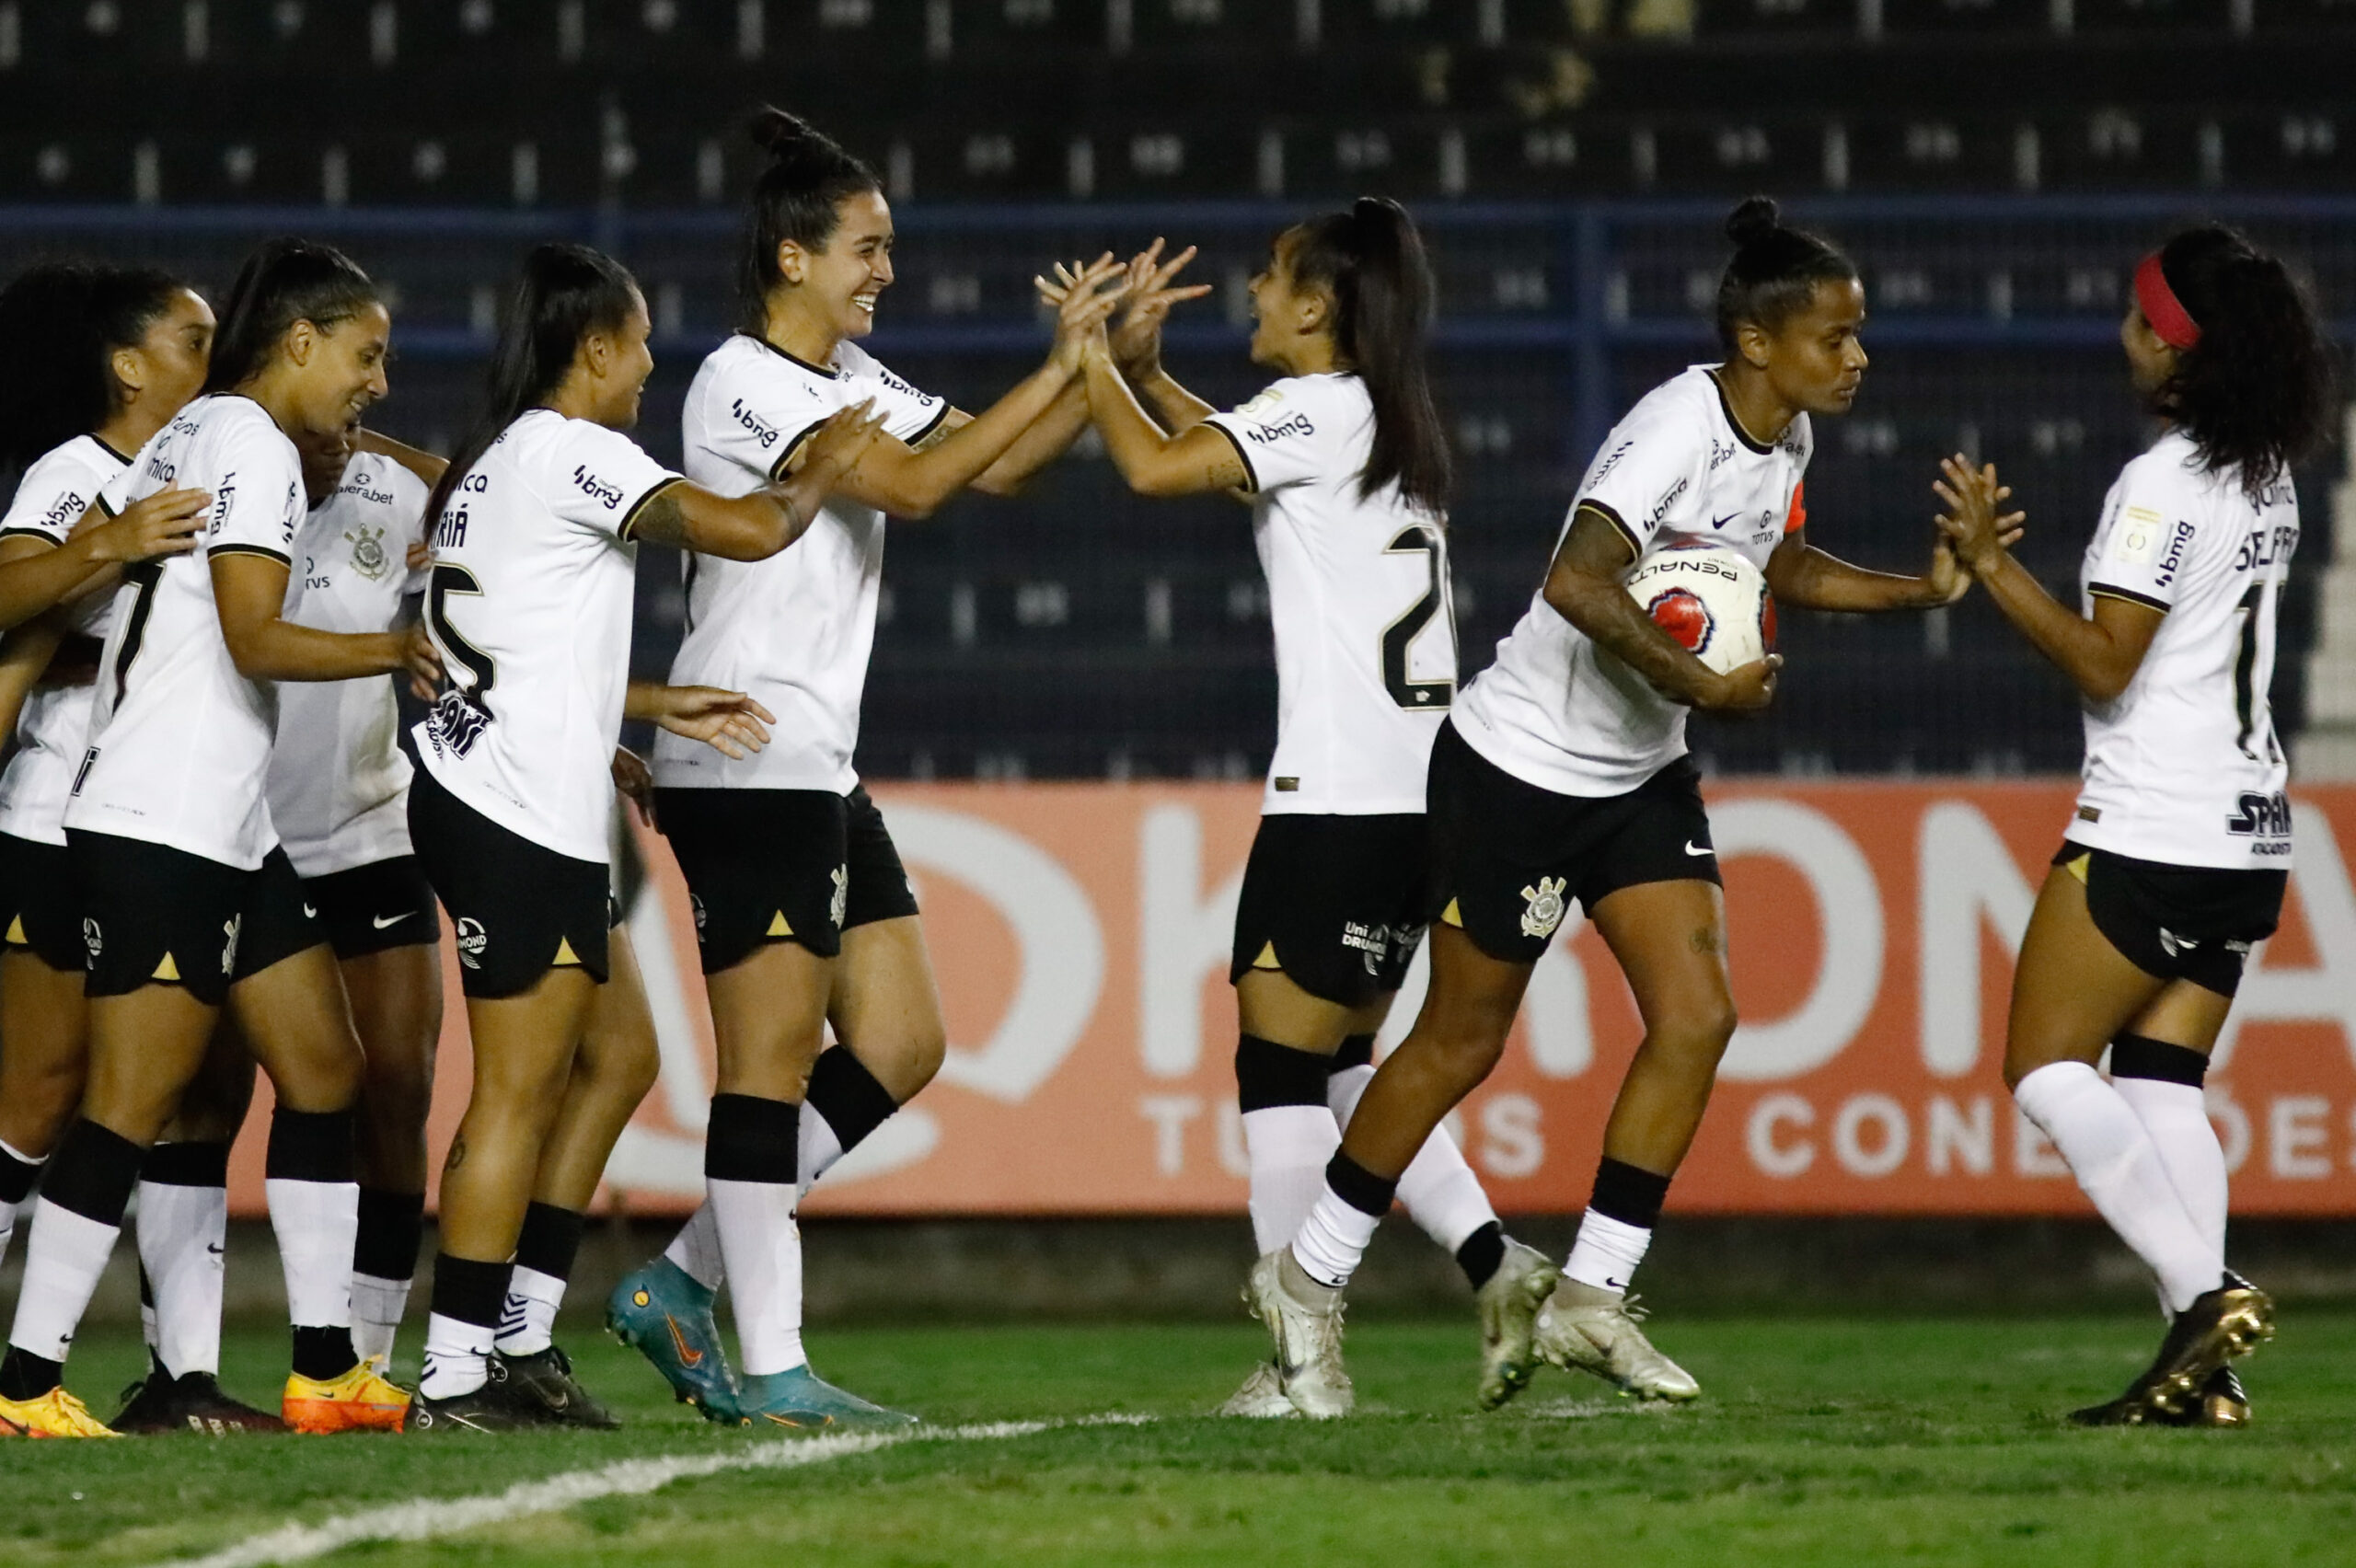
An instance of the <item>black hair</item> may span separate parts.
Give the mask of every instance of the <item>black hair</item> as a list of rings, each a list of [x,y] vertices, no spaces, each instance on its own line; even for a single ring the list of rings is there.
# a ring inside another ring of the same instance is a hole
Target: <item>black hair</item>
[[[768,295],[781,281],[777,258],[780,245],[790,240],[814,251],[825,248],[838,225],[838,204],[848,197],[883,190],[874,169],[798,116],[772,106],[757,110],[749,124],[750,138],[767,153],[769,162],[755,180],[739,262],[739,282],[744,329],[758,337],[765,329]]]
[[[580,343],[589,333],[618,331],[640,304],[641,293],[632,274],[616,259],[588,246],[567,242],[539,245],[528,254],[507,303],[501,331],[486,376],[483,403],[431,495],[424,516],[434,521],[457,485],[511,423],[556,391],[573,364]]]
[[[1394,481],[1407,500],[1435,513],[1445,513],[1453,481],[1452,455],[1429,385],[1426,355],[1436,291],[1431,267],[1417,228],[1404,209],[1388,198],[1362,197],[1346,211],[1319,215],[1297,226],[1289,260],[1293,283],[1329,288],[1335,303],[1333,329],[1337,352],[1358,375],[1372,403],[1375,426],[1369,458],[1359,481],[1362,498]]]
[[[243,263],[223,306],[204,389],[207,393],[232,390],[262,370],[290,328],[298,321],[307,321],[325,331],[381,300],[377,286],[355,262],[334,247],[298,238],[282,237],[264,242]]]
[[[1790,317],[1808,307],[1819,282],[1854,282],[1860,277],[1853,260],[1831,242],[1814,233],[1784,225],[1773,199],[1755,194],[1738,204],[1725,220],[1724,235],[1736,248],[1721,277],[1715,303],[1715,329],[1726,352],[1736,352],[1738,328],[1748,321],[1773,334]]]
[[[65,261],[32,266],[0,290],[0,468],[22,468],[75,435],[88,433],[106,422],[114,413],[119,390],[108,360],[114,351],[138,345],[188,283],[159,269]]]
[[[2311,301],[2280,259],[2258,250],[2237,231],[2212,223],[2181,231],[2161,247],[2161,270],[2170,289],[2201,331],[2197,343],[2177,354],[2176,369],[2151,398],[2152,410],[2184,428],[2211,470],[2237,465],[2243,490],[2252,500],[2327,439],[2337,381],[2335,355],[2319,329]]]

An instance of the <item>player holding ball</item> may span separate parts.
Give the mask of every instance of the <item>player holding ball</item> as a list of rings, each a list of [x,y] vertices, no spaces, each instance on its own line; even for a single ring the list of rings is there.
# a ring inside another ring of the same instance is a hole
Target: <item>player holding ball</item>
[[[1305,1414],[1342,1415],[1352,1401],[1340,1354],[1340,1298],[1407,1164],[1438,1124],[1495,1067],[1537,961],[1576,901],[1599,928],[1632,987],[1646,1031],[1608,1121],[1594,1193],[1555,1294],[1536,1313],[1536,1354],[1556,1366],[1590,1372],[1643,1399],[1692,1400],[1699,1384],[1647,1342],[1627,1292],[1735,1029],[1720,876],[1685,731],[1686,710],[1751,713],[1770,704],[1781,660],[1769,655],[1725,668],[1725,649],[1691,651],[1630,594],[1631,575],[1684,549],[1739,579],[1754,569],[1785,605],[1845,612],[1933,608],[1961,597],[1969,581],[1943,540],[1920,577],[1869,573],[1808,544],[1800,486],[1813,446],[1811,417],[1846,413],[1865,370],[1864,292],[1854,263],[1824,239],[1781,224],[1773,202],[1753,196],[1726,224],[1735,248],[1715,300],[1724,363],[1690,368],[1646,396],[1610,434],[1584,478],[1543,586],[1489,667],[1461,695],[1434,748],[1427,789],[1433,862],[1431,988],[1415,1027],[1379,1070],[1328,1169],[1323,1192],[1292,1243],[1260,1259],[1248,1295],[1275,1336],[1288,1394]],[[1715,587],[1689,594],[1705,607],[1741,600]]]

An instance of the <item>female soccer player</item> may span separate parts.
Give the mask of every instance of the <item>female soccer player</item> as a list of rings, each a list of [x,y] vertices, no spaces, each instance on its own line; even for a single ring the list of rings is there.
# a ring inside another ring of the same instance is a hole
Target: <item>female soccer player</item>
[[[2271,1301],[2225,1267],[2226,1168],[2200,1090],[2210,1052],[2225,1020],[2251,945],[2275,931],[2292,848],[2286,764],[2269,709],[2278,607],[2300,531],[2291,468],[2326,438],[2332,404],[2332,357],[2308,303],[2281,263],[2229,229],[2212,225],[2183,230],[2141,263],[2120,335],[2133,385],[2162,432],[2112,486],[2082,565],[2080,606],[2058,604],[2003,547],[1992,471],[1949,459],[1941,526],[2008,620],[2079,688],[2085,715],[2085,787],[2025,936],[2015,977],[2004,1073],[2021,1110],[2060,1149],[2099,1213],[2154,1272],[2171,1323],[2154,1363],[2118,1399],[2073,1413],[2080,1424],[2246,1424],[2249,1405],[2227,1363],[2271,1333]],[[2108,1046],[2110,1078],[2095,1066]]]
[[[722,493],[745,493],[795,471],[804,439],[831,412],[869,398],[883,415],[884,433],[838,481],[797,548],[751,565],[692,556],[687,562],[688,629],[672,670],[673,681],[744,687],[779,715],[778,744],[741,761],[657,736],[658,816],[693,894],[720,1062],[707,1143],[708,1202],[664,1255],[623,1279],[608,1305],[611,1326],[652,1358],[681,1396],[719,1418],[797,1426],[902,1422],[811,1374],[801,1343],[801,1264],[794,1215],[801,1190],[930,1081],[944,1055],[944,1027],[915,900],[884,822],[852,769],[860,705],[873,636],[886,515],[921,519],[964,489],[1008,493],[1068,446],[1087,421],[1078,373],[1083,329],[1111,311],[1114,297],[1080,299],[1064,315],[1048,361],[978,417],[916,390],[858,347],[893,276],[893,218],[874,171],[793,115],[767,109],[752,126],[770,162],[756,180],[739,274],[745,311],[740,331],[706,359],[690,388],[684,420],[687,474]],[[711,1298],[723,1274],[731,1284],[745,1378],[736,1388],[712,1326]],[[1091,272],[1091,282],[1118,273],[1109,256]],[[843,1048],[818,1054],[828,1022]]]
[[[102,657],[92,721],[64,817],[88,963],[90,1075],[80,1120],[60,1147],[42,1184],[10,1348],[0,1368],[0,1421],[52,1436],[107,1434],[60,1383],[66,1345],[102,1270],[143,1159],[198,1069],[225,1001],[277,1091],[267,1170],[294,1325],[294,1366],[281,1407],[289,1425],[309,1432],[398,1425],[408,1400],[353,1354],[348,1325],[355,1210],[352,1115],[363,1062],[332,955],[271,828],[263,789],[271,744],[271,683],[434,671],[433,650],[418,635],[320,633],[283,618],[290,552],[302,510],[302,465],[288,432],[340,427],[384,393],[389,317],[369,278],[338,251],[295,239],[265,244],[241,269],[225,313],[202,398],[179,412],[100,497],[110,507],[179,482],[212,493],[202,548],[127,578]]]
[[[1232,492],[1251,497],[1277,647],[1279,727],[1259,828],[1244,874],[1230,968],[1241,1019],[1236,1070],[1251,1180],[1250,1208],[1261,1252],[1284,1246],[1304,1219],[1369,1068],[1370,1048],[1427,922],[1424,778],[1432,744],[1455,692],[1457,662],[1445,537],[1452,462],[1424,366],[1435,289],[1418,230],[1394,202],[1365,199],[1283,231],[1253,284],[1253,361],[1282,377],[1230,414],[1215,411],[1161,369],[1155,324],[1168,307],[1151,251],[1131,263],[1132,305],[1121,336],[1089,359],[1091,409],[1116,468],[1140,495]],[[1480,1401],[1494,1407],[1529,1370],[1530,1321],[1557,1279],[1552,1262],[1507,1237],[1452,1138],[1435,1129],[1403,1170],[1398,1190],[1412,1216],[1459,1259],[1478,1296],[1484,1336]],[[1276,1361],[1264,1362],[1223,1409],[1231,1415],[1296,1415]]]
[[[1865,306],[1854,266],[1827,241],[1780,224],[1773,202],[1752,197],[1727,222],[1735,251],[1720,282],[1715,314],[1725,361],[1692,368],[1647,394],[1611,433],[1584,478],[1543,585],[1489,668],[1464,690],[1434,745],[1427,792],[1433,860],[1431,990],[1413,1031],[1374,1076],[1328,1169],[1323,1191],[1291,1244],[1256,1264],[1249,1291],[1273,1331],[1293,1402],[1311,1414],[1341,1414],[1349,1405],[1339,1350],[1339,1297],[1406,1166],[1441,1118],[1496,1065],[1535,963],[1576,899],[1597,926],[1629,982],[1646,1030],[1608,1121],[1594,1193],[1556,1292],[1537,1315],[1534,1346],[1548,1362],[1592,1372],[1643,1398],[1691,1400],[1698,1385],[1645,1339],[1626,1293],[1676,1169],[1692,1141],[1733,1027],[1720,882],[1684,725],[1687,708],[1738,714],[1767,706],[1780,662],[1773,657],[1718,674],[1649,620],[1621,583],[1647,549],[1703,541],[1746,554],[1786,605],[1853,612],[1943,605],[1969,586],[1942,540],[1922,577],[1875,574],[1841,563],[1807,543],[1799,484],[1813,445],[1810,417],[1847,411],[1867,361],[1857,338]]]
[[[492,363],[486,407],[428,502],[434,526],[426,623],[451,672],[450,685],[414,732],[422,767],[410,791],[411,836],[430,881],[454,921],[474,1052],[474,1090],[445,1163],[425,1372],[410,1417],[413,1430],[501,1429],[538,1423],[545,1412],[506,1390],[506,1367],[491,1358],[520,1242],[555,1128],[576,1109],[577,1067],[596,991],[608,975],[610,767],[625,711],[718,745],[763,744],[760,707],[737,692],[633,686],[627,680],[636,540],[646,537],[730,559],[761,559],[801,538],[823,497],[876,435],[863,403],[834,410],[812,438],[808,464],[793,478],[724,496],[658,467],[621,432],[635,421],[651,360],[646,305],[628,271],[587,247],[550,244],[527,257]]]

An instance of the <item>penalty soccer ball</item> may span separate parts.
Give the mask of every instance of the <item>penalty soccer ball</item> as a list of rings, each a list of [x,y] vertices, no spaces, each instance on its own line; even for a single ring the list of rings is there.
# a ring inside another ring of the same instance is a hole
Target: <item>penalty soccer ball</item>
[[[1627,581],[1626,591],[1649,617],[1715,673],[1723,674],[1765,657],[1774,648],[1776,611],[1762,573],[1744,556],[1731,549],[1701,545],[1664,549],[1645,559]]]

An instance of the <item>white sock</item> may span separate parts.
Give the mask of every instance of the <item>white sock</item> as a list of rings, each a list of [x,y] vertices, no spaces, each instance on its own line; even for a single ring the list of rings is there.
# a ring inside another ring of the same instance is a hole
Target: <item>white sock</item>
[[[517,1263],[512,1268],[508,1291],[494,1344],[500,1353],[513,1356],[535,1355],[550,1348],[554,1322],[565,1293],[566,1281]]]
[[[167,1372],[175,1378],[196,1372],[218,1374],[225,1279],[227,1198],[225,1187],[143,1182],[138,1186],[136,1239],[153,1305],[154,1328],[148,1342]]]
[[[1396,1197],[1408,1215],[1436,1243],[1453,1254],[1473,1232],[1496,1219],[1494,1207],[1444,1124],[1436,1127],[1400,1178]],[[1334,1072],[1328,1077],[1328,1102],[1338,1127],[1345,1132],[1376,1069],[1371,1065],[1358,1065]]]
[[[1595,1287],[1624,1294],[1649,1246],[1653,1232],[1649,1228],[1636,1226],[1601,1214],[1591,1207],[1586,1210],[1572,1249],[1562,1272],[1565,1278]]]
[[[662,1255],[708,1290],[717,1291],[725,1278],[725,1266],[719,1234],[709,1201],[696,1210]],[[804,1109],[803,1124],[806,1128],[811,1114]]]
[[[798,1129],[797,1154],[800,1191],[804,1194],[824,1173],[841,1159],[846,1151],[832,1127],[814,1106],[805,1102],[801,1108]]]
[[[412,1279],[393,1280],[354,1272],[352,1277],[352,1335],[355,1354],[364,1361],[377,1360],[389,1365],[398,1330],[412,1286]]]
[[[2228,1179],[2223,1148],[2207,1112],[2202,1089],[2177,1082],[2145,1078],[2116,1078],[2111,1085],[2129,1105],[2150,1136],[2181,1202],[2200,1234],[2223,1255],[2227,1223]]]
[[[1296,1262],[1311,1279],[1334,1288],[1344,1287],[1356,1270],[1380,1223],[1380,1216],[1365,1213],[1340,1196],[1328,1184],[1324,1186],[1291,1245]]]
[[[316,1182],[279,1178],[265,1180],[266,1201],[281,1254],[291,1324],[299,1327],[349,1327],[352,1320],[352,1263],[358,1226],[359,1187],[356,1182]]]
[[[421,1394],[439,1401],[468,1393],[481,1388],[488,1380],[488,1360],[493,1346],[495,1329],[433,1312],[428,1320]]]
[[[1340,1145],[1340,1133],[1332,1113],[1319,1106],[1276,1105],[1242,1113],[1242,1121],[1249,1170],[1249,1207],[1257,1251],[1264,1254],[1284,1246],[1299,1233],[1323,1188],[1324,1169]]]
[[[802,1343],[803,1303],[801,1243],[794,1216],[799,1192],[793,1183],[707,1179],[708,1200],[727,1261],[727,1273],[740,1347],[739,1369],[751,1377],[780,1372],[806,1364]]]
[[[36,1197],[24,1277],[9,1343],[36,1356],[62,1363],[118,1238],[121,1227],[104,1224],[44,1199]]]
[[[2111,1228],[2154,1272],[2170,1312],[2181,1312],[2200,1295],[2220,1286],[2224,1269],[2221,1247],[2205,1236],[2179,1196],[2155,1143],[2124,1097],[2088,1064],[2067,1061],[2050,1064],[2025,1076],[2014,1091],[2019,1108],[2060,1150],[2085,1192]]]

